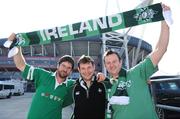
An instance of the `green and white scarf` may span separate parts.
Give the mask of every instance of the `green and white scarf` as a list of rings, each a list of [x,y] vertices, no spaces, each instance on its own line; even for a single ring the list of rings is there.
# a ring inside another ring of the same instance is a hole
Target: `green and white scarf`
[[[68,41],[75,40],[78,38],[91,36],[100,35],[100,34],[126,28],[131,27],[138,25],[155,22],[159,21],[164,20],[162,9],[162,7],[160,3],[159,3],[152,5],[141,8],[135,9],[128,11],[107,16],[98,18],[99,19],[88,20],[84,22],[80,22],[72,24],[59,27],[55,27],[53,28],[40,30],[31,32],[21,33],[16,34],[16,40],[12,40],[14,41],[7,40],[4,44],[5,47],[11,49],[8,54],[8,57],[11,57],[15,55],[18,51],[18,49],[14,46],[26,46],[38,44],[40,45],[53,43],[55,41]]]
[[[51,43],[55,41],[67,41],[74,40],[78,38],[83,37],[93,36],[108,32],[114,31],[116,30],[134,26],[143,24],[148,23],[156,22],[159,21],[164,20],[164,18],[162,14],[162,8],[160,3],[156,4],[145,7],[132,10],[121,13],[114,14],[109,16],[101,17],[97,19],[89,20],[84,22],[80,22],[72,24],[59,27],[55,27],[53,28],[30,32],[24,33],[18,33],[17,35],[18,41],[13,45],[23,46],[27,46],[35,44],[47,44]]]

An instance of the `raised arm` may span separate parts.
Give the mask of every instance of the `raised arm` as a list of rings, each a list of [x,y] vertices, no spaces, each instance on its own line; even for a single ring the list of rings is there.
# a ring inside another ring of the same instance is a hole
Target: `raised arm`
[[[161,31],[159,39],[156,45],[156,48],[155,49],[150,56],[153,64],[155,66],[157,66],[159,62],[167,50],[168,45],[169,41],[169,37],[170,33],[169,34],[170,30],[169,32],[169,27],[165,21],[162,21],[161,24]],[[171,9],[167,6],[163,5],[162,5],[164,11],[169,10]]]
[[[21,48],[18,48],[19,50],[17,54],[13,57],[14,62],[17,68],[21,71],[23,71],[24,70],[26,65],[24,64],[26,63],[23,55],[22,54]],[[16,37],[17,36],[13,33],[9,36],[8,40],[9,40],[13,41]]]

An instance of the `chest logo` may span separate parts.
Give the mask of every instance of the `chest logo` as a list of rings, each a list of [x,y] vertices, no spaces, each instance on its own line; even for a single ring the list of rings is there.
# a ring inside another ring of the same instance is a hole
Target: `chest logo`
[[[102,89],[100,87],[98,90],[99,93],[102,93]]]
[[[79,95],[81,93],[78,91],[74,93],[76,94],[74,95]]]
[[[41,96],[49,99],[54,101],[58,101],[59,102],[63,100],[58,96],[56,96],[52,94],[46,92],[42,92],[41,95]]]
[[[131,84],[131,80],[127,81],[120,81],[120,82],[117,88],[119,89],[117,90],[124,90],[130,87],[131,87],[132,83]]]

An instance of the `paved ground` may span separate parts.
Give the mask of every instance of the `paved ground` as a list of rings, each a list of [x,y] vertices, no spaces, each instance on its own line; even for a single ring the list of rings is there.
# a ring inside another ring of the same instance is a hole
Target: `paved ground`
[[[31,103],[33,93],[25,93],[25,95],[21,96],[13,96],[9,99],[0,99],[0,119],[26,119],[27,114],[29,107]],[[66,108],[63,111],[63,115],[62,119],[70,119],[70,116],[72,112],[72,107],[70,106]]]

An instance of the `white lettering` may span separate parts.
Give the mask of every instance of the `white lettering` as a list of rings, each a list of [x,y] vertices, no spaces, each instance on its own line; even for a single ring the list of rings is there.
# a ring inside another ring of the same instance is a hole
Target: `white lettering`
[[[73,29],[72,25],[73,24],[69,25],[69,29],[70,35],[78,34],[78,30],[73,31]]]
[[[58,33],[60,37],[64,37],[68,36],[67,29],[67,27],[65,26],[61,27],[58,27]]]
[[[98,30],[97,24],[98,25],[100,25],[98,26],[102,29],[108,28],[107,27],[106,17],[103,17],[102,19],[102,23],[100,19],[97,19],[93,20],[93,26],[94,30]]]
[[[58,34],[56,32],[56,28],[51,29],[45,30],[46,35],[49,40],[51,39],[51,36],[54,36],[54,38],[58,38]],[[49,30],[52,30],[50,33]]]
[[[79,33],[81,33],[85,30],[92,31],[92,29],[88,21],[84,22],[82,22],[80,26],[80,30]]]
[[[47,40],[45,35],[44,30],[40,30],[40,34],[44,42],[45,41]]]
[[[110,27],[112,27],[120,25],[122,23],[122,19],[120,14],[113,14],[115,15],[108,16],[108,22]],[[114,20],[118,22],[114,22],[113,19],[117,19],[118,20]]]

